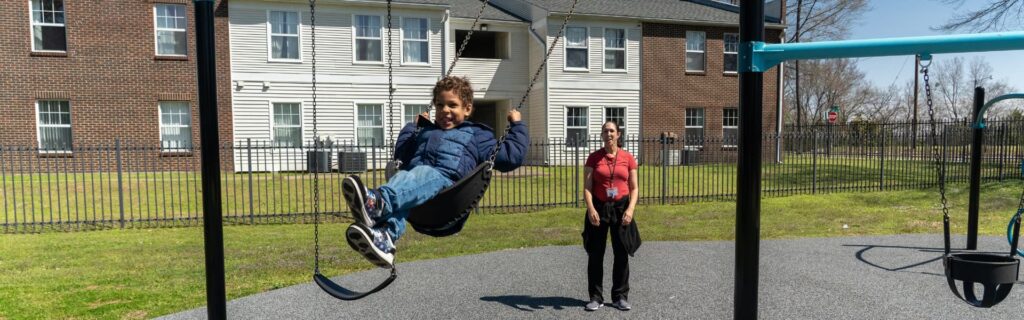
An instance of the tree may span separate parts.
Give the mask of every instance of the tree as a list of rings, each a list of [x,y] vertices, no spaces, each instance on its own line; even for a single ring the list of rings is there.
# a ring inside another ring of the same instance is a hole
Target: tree
[[[996,31],[1015,29],[1024,26],[1024,1],[1018,0],[988,0],[987,4],[978,9],[957,14],[945,24],[935,28],[937,30],[947,31],[968,30],[973,32]],[[959,9],[967,1],[963,0],[938,0],[948,5],[952,5]],[[972,0],[972,4],[979,1]]]
[[[986,91],[986,98],[991,98],[1011,92],[1013,88],[1004,81],[994,79],[992,66],[981,57],[974,57],[965,68],[964,58],[958,57],[951,60],[935,62],[935,66],[931,67],[933,99],[937,108],[938,115],[948,119],[956,119],[973,118],[974,87],[983,87]],[[1010,108],[1003,107],[989,111],[988,117],[1006,115]]]
[[[785,41],[792,43],[796,42],[818,40],[831,40],[845,38],[849,31],[849,26],[860,17],[863,12],[867,9],[866,0],[792,0],[787,2],[786,11],[788,30],[792,30]],[[800,71],[800,61],[795,61],[791,64],[787,64],[785,87],[793,87],[793,97],[801,96],[801,78],[805,73]],[[803,99],[793,99],[796,112],[796,126],[799,131],[803,121]]]

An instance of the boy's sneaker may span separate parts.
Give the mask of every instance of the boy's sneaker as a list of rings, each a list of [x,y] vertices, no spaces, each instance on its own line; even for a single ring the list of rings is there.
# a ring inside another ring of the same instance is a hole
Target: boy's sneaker
[[[594,311],[598,309],[602,306],[602,303],[597,301],[590,301],[587,305],[586,303],[585,310],[588,311]]]
[[[347,202],[349,209],[357,223],[370,227],[374,226],[377,220],[382,214],[382,209],[383,203],[380,202],[380,196],[377,191],[366,188],[357,175],[351,175],[344,179],[342,187],[343,195]]]
[[[356,251],[362,254],[367,260],[376,265],[383,268],[392,268],[394,261],[394,252],[397,250],[388,233],[380,229],[367,227],[360,224],[356,223],[350,225],[346,231],[346,239],[349,245]]]
[[[628,301],[624,299],[620,299],[620,300],[614,302],[611,306],[623,311],[626,311],[631,310],[631,306],[629,302]]]

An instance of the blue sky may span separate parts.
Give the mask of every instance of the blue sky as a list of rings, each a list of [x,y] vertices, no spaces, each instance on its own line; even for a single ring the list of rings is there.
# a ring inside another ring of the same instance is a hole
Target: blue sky
[[[969,0],[959,9],[936,0],[869,0],[870,9],[851,27],[849,39],[856,39],[937,35],[944,34],[939,31],[934,31],[929,28],[941,25],[958,12],[983,5],[989,1]],[[957,56],[964,57],[966,63],[976,56],[982,57],[993,67],[994,78],[1004,80],[1019,91],[1024,91],[1024,51],[1004,51],[1000,52],[934,55],[934,61],[945,61]],[[867,79],[877,86],[884,87],[894,83],[901,85],[913,77],[914,59],[911,55],[906,57],[886,57],[862,58],[859,62],[860,69],[865,73]],[[967,31],[958,31],[955,33],[970,33]]]

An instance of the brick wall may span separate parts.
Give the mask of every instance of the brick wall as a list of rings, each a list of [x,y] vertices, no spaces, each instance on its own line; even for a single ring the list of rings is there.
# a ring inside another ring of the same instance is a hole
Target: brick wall
[[[65,0],[67,50],[64,54],[33,53],[28,1],[12,1],[0,8],[0,61],[0,146],[38,147],[35,102],[40,99],[59,99],[70,101],[73,148],[113,146],[115,139],[120,139],[123,145],[156,148],[160,145],[158,100],[189,101],[191,108],[193,145],[199,146],[199,112],[196,73],[195,21],[192,1],[176,0],[117,1],[113,0],[73,1]],[[188,56],[177,60],[155,56],[154,3],[176,3],[186,5]],[[219,0],[216,9],[215,27],[216,33],[219,134],[222,142],[231,141],[230,61],[228,35],[227,0]],[[144,153],[158,162],[160,168],[177,169],[186,161],[198,161],[198,154],[172,157],[162,156],[160,152]],[[231,153],[222,153],[222,167],[230,168]],[[85,157],[89,152],[75,152],[74,157]]]
[[[704,108],[704,136],[717,141],[705,144],[703,153],[734,153],[735,148],[721,147],[723,108],[737,108],[739,103],[738,92],[738,75],[724,73],[723,56],[724,49],[723,38],[724,33],[738,33],[738,28],[701,26],[655,23],[644,23],[642,46],[642,107],[643,135],[649,137],[659,137],[664,131],[673,133],[684,139],[685,108]],[[687,72],[685,65],[686,31],[705,31],[705,72]],[[764,73],[763,131],[774,131],[777,100],[777,67]],[[778,42],[779,30],[768,30],[765,35],[769,42]],[[716,155],[711,158],[729,159],[728,155]],[[772,147],[766,144],[765,148],[767,156]]]

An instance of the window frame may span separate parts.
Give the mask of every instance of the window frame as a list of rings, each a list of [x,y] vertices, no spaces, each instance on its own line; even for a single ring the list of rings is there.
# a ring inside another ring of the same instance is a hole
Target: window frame
[[[405,66],[405,65],[414,66],[432,66],[432,52],[431,47],[432,43],[431,34],[431,19],[428,17],[410,16],[406,17],[399,17],[399,32],[400,38],[399,45],[400,65]],[[427,62],[405,62],[404,45],[407,40],[405,33],[404,24],[405,19],[417,19],[426,21],[426,30],[427,32],[426,39],[413,39],[407,41],[423,42],[427,43]]]
[[[64,99],[36,99],[34,103],[35,107],[37,142],[37,151],[41,154],[71,154],[73,151],[73,123],[70,100]],[[69,123],[65,125],[62,124],[58,125],[47,124],[46,127],[62,128],[67,128],[71,132],[68,138],[72,140],[68,142],[68,149],[64,150],[58,150],[44,149],[42,135],[42,130],[44,126],[41,122],[40,109],[40,102],[45,102],[67,102],[68,106],[68,115]]]
[[[431,104],[427,103],[402,103],[401,106],[402,110],[402,114],[401,123],[398,128],[404,128],[405,125],[415,120],[416,120],[416,116],[420,113],[415,113],[411,115],[413,118],[407,121],[406,117],[409,116],[407,112],[410,107],[414,107],[425,106],[426,110],[429,114],[433,115],[433,109]]]
[[[268,9],[266,12],[266,30],[267,56],[267,61],[270,62],[297,63],[302,63],[304,60],[302,28],[303,26],[301,11],[280,10]],[[293,36],[297,38],[298,59],[291,59],[273,58],[273,36],[285,36],[290,37],[294,35],[282,34],[274,34],[271,19],[271,13],[274,12],[296,13],[297,23],[296,34]]]
[[[705,31],[687,30],[685,35],[684,60],[684,64],[685,72],[692,73],[702,73],[706,72],[707,68],[707,34]],[[690,69],[688,63],[686,63],[686,57],[691,53],[700,53],[702,57],[702,68],[698,70],[696,69]],[[701,34],[702,41],[701,42],[701,47],[703,47],[703,50],[691,50],[689,45],[691,37],[691,33],[697,34]]]
[[[571,149],[587,149],[589,144],[586,142],[589,140],[590,110],[590,106],[578,105],[566,105],[564,108],[564,116],[563,121],[565,142],[564,143],[564,147]],[[583,109],[583,114],[585,117],[583,126],[569,126],[570,109]],[[569,133],[569,129],[583,129],[584,131],[582,138],[583,144],[578,141],[574,144],[569,143],[572,137]]]
[[[722,127],[723,131],[722,142],[722,146],[728,148],[733,148],[738,146],[738,135],[739,115],[738,108],[732,107],[727,108],[722,108]],[[732,129],[736,130],[735,140],[730,144],[727,143],[728,141],[725,134],[725,129]],[[727,117],[730,118],[735,118],[735,125],[730,126],[726,125],[727,114],[726,113],[727,111],[731,111],[735,112],[734,117]]]
[[[160,57],[174,57],[172,58],[188,57],[188,20],[188,6],[177,3],[171,3],[153,2],[153,20],[154,26],[153,32],[154,38],[154,55]],[[160,6],[179,6],[184,8],[184,15],[181,17],[185,19],[185,29],[179,29],[163,28],[159,27],[158,8]],[[185,35],[184,45],[186,51],[182,54],[160,54],[159,31],[164,31],[183,32]]]
[[[687,107],[684,111],[684,127],[683,138],[685,147],[694,148],[692,147],[702,148],[704,145],[706,134],[706,109],[702,107]],[[690,144],[691,141],[696,140],[688,136],[687,131],[689,129],[699,129],[701,130],[700,144]],[[690,125],[688,121],[692,118],[689,114],[690,110],[698,110],[700,113],[699,117],[700,125]]]
[[[603,114],[604,120],[603,118],[602,124],[609,122],[609,110],[614,109],[622,109],[622,117],[621,115],[622,120],[619,126],[621,131],[624,132],[628,128],[627,121],[628,118],[627,113],[627,107],[623,106],[605,106],[603,109]]]
[[[178,100],[162,100],[157,102],[159,138],[160,149],[162,153],[189,153],[194,147],[192,136],[192,105],[190,101]],[[186,126],[182,125],[170,125],[163,123],[164,105],[165,102],[170,103],[185,103],[187,114],[190,123]],[[188,147],[170,148],[165,148],[163,133],[164,128],[170,128],[168,127],[188,128],[189,134]]]
[[[570,28],[582,28],[584,31],[586,47],[571,47],[567,38],[563,39],[562,43],[563,53],[563,71],[589,72],[591,67],[590,60],[590,53],[591,51],[590,46],[589,27],[577,25],[566,25],[566,36]],[[568,64],[569,59],[567,54],[570,49],[582,49],[586,50],[586,67],[570,67]]]
[[[605,27],[602,31],[602,71],[612,73],[624,73],[628,72],[628,30],[625,28]],[[611,48],[607,47],[607,30],[622,30],[623,34],[623,48]],[[609,50],[616,51],[622,51],[623,55],[623,68],[621,69],[607,68],[607,54]]]
[[[278,149],[293,148],[301,148],[304,146],[305,122],[305,116],[304,112],[305,108],[303,101],[289,100],[272,100],[269,104],[269,116],[270,140],[272,148]],[[298,126],[299,130],[298,136],[300,137],[298,146],[280,146],[276,145],[275,130],[278,127],[275,123],[275,117],[274,108],[276,104],[296,104],[299,108],[298,115],[299,113],[299,122]]]
[[[389,139],[387,131],[385,130],[389,120],[387,117],[387,102],[381,101],[357,101],[354,105],[353,112],[354,110],[354,127],[355,143],[358,148],[378,148],[387,146],[387,140]],[[359,122],[360,110],[360,106],[367,106],[370,105],[375,105],[380,106],[380,116],[381,120],[379,128],[382,132],[383,141],[378,142],[374,144],[362,144],[360,140],[359,129],[364,128],[378,128],[377,126],[360,126]]]
[[[723,73],[732,75],[738,73],[739,63],[738,57],[739,47],[739,33],[723,33]],[[725,57],[729,55],[736,55],[736,70],[730,71],[725,68]],[[725,39],[730,36],[735,36],[736,42],[736,51],[728,51],[728,45]]]
[[[386,30],[385,29],[386,26],[384,17],[379,15],[365,14],[351,14],[351,34],[352,38],[351,42],[352,48],[351,54],[353,64],[376,65],[384,65],[387,58],[384,56],[386,52],[384,48],[386,44],[384,42]],[[358,49],[357,44],[360,39],[375,39],[380,41],[380,54],[381,60],[379,61],[365,60],[358,60]],[[380,28],[379,26],[380,36],[377,38],[358,37],[357,29],[357,20],[358,16],[377,17],[379,20]]]
[[[61,12],[64,19],[64,23],[56,23],[36,22],[34,18],[33,1],[40,1],[42,8],[42,1],[48,1],[46,0],[28,0],[28,7],[30,34],[31,52],[54,53],[67,53],[68,42],[67,40],[68,36],[66,23],[67,19],[67,15],[66,4],[64,0],[60,0],[64,6],[64,10]],[[35,44],[35,26],[58,27],[63,27],[65,36],[64,50],[58,50],[36,49]]]

